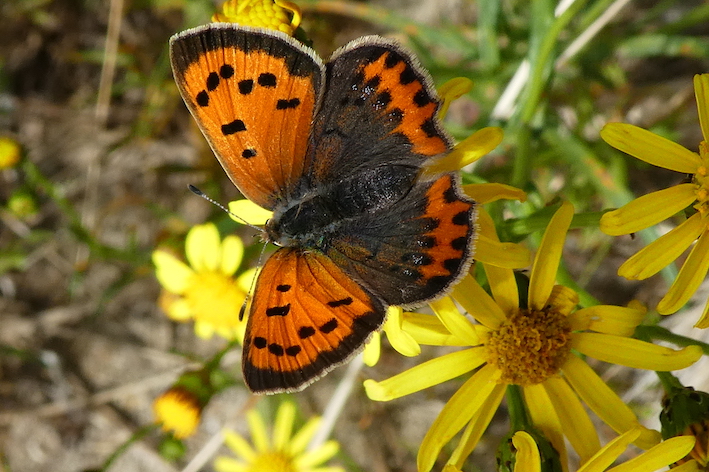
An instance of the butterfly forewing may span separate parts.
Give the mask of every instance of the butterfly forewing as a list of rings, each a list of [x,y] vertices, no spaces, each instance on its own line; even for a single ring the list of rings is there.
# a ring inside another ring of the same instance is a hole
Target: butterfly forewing
[[[439,102],[428,73],[420,67],[416,59],[396,44],[379,37],[370,36],[361,38],[336,51],[327,66],[327,87],[321,108],[316,117],[309,159],[313,160],[311,171],[319,182],[335,181],[344,174],[376,168],[384,163],[388,165],[406,164],[415,172],[429,158],[450,150],[452,142],[440,125],[436,115]]]
[[[250,318],[244,341],[243,366],[245,381],[251,390],[258,393],[271,393],[300,390],[359,351],[366,340],[383,322],[386,309],[379,299],[355,282],[327,257],[317,252],[285,248],[279,250],[269,258],[260,273],[250,312]]]
[[[170,41],[171,60],[176,82],[184,100],[232,181],[246,197],[263,207],[272,209],[276,201],[285,199],[304,172],[305,156],[313,115],[318,103],[323,82],[324,67],[321,60],[309,49],[284,34],[229,24],[213,24],[182,32]]]

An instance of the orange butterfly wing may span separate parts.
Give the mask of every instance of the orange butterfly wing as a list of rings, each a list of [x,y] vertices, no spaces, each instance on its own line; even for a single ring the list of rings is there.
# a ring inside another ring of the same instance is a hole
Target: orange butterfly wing
[[[362,287],[340,269],[331,259],[319,252],[283,247],[269,258],[260,273],[257,283],[244,342],[242,362],[245,382],[254,393],[270,393],[298,391],[357,353],[371,334],[382,325],[385,315],[385,306],[379,299]]]
[[[304,172],[305,158],[312,119],[322,91],[324,68],[322,62],[312,51],[285,34],[224,23],[208,25],[185,31],[173,37],[170,42],[171,62],[177,85],[186,104],[222,165],[233,182],[246,197],[264,208],[272,209],[277,201],[286,199]]]

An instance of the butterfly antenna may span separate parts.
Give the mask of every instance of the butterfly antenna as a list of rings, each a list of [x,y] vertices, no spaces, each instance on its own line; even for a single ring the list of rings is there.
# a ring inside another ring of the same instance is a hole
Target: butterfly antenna
[[[249,223],[243,218],[235,214],[223,205],[208,196],[195,186],[188,184],[189,190],[196,195],[203,198],[216,206],[221,209],[234,218],[238,220],[243,224],[256,230],[263,233],[263,228],[257,226]]]
[[[257,277],[256,275],[252,280],[250,287],[247,293],[243,303],[239,312],[239,321],[243,321],[244,316],[248,305],[250,303]],[[263,257],[267,244],[268,243],[264,243],[260,252],[256,267],[260,269]]]

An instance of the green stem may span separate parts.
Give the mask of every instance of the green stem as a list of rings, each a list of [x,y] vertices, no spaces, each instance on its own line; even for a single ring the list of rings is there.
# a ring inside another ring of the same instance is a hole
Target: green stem
[[[683,385],[679,381],[672,373],[668,372],[656,372],[665,392],[669,394],[674,390],[683,388]]]
[[[636,328],[636,337],[643,339],[649,339],[666,341],[682,347],[696,345],[701,347],[705,355],[709,355],[709,344],[699,341],[695,339],[673,333],[664,327],[658,326],[641,325]]]
[[[511,431],[528,430],[531,426],[526,407],[520,387],[516,385],[511,384],[507,386],[506,392],[506,396],[511,426]]]

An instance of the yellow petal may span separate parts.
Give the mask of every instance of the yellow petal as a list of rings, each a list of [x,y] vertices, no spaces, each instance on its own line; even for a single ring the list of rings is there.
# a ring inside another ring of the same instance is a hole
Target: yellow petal
[[[608,467],[614,463],[617,459],[640,434],[640,428],[630,430],[617,437],[611,441],[578,469],[578,472],[604,472]]]
[[[512,438],[512,442],[516,450],[516,458],[514,472],[541,472],[541,463],[539,451],[536,443],[532,437],[526,431],[517,431]]]
[[[696,291],[706,276],[709,269],[709,231],[705,231],[690,252],[677,277],[667,293],[658,304],[657,309],[659,313],[664,315],[674,313],[682,307]]]
[[[339,445],[337,441],[333,440],[328,440],[319,447],[313,450],[309,450],[295,458],[293,462],[296,470],[311,470],[335,456],[339,450]]]
[[[604,233],[615,236],[633,233],[654,225],[672,216],[696,201],[695,186],[690,183],[678,185],[642,196],[630,202],[619,209],[605,213],[600,219],[600,228]]]
[[[252,441],[257,451],[262,453],[268,451],[270,448],[268,437],[268,433],[262,417],[256,410],[249,410],[246,414],[248,424],[251,435]]]
[[[183,299],[177,299],[170,304],[168,309],[166,313],[170,319],[177,321],[183,322],[192,319],[193,315],[191,307],[187,301]]]
[[[474,162],[491,151],[500,144],[503,138],[503,133],[502,129],[495,127],[488,127],[479,130],[455,146],[453,150],[442,158],[434,162],[425,168],[425,175],[434,175],[443,172],[447,172],[460,170],[461,168]]]
[[[609,472],[653,471],[668,466],[684,457],[693,449],[695,442],[695,438],[691,436],[682,436],[669,439],[654,447],[646,452],[635,457],[620,465],[609,470]]]
[[[196,320],[194,327],[195,334],[201,339],[207,340],[212,338],[215,333],[215,327],[211,323],[207,323],[200,320]]]
[[[531,261],[531,253],[525,248],[526,253],[524,256],[524,266],[512,267],[501,265],[497,263],[484,263],[483,267],[487,276],[491,292],[495,300],[503,313],[511,313],[519,308],[519,300],[517,283],[512,269],[517,268],[526,267]],[[481,209],[479,213],[478,223],[482,234],[487,235],[494,242],[499,244],[499,239],[496,232],[493,220],[485,210]],[[518,262],[522,263],[522,259]]]
[[[542,384],[548,394],[554,409],[559,418],[564,434],[578,454],[582,462],[591,458],[600,448],[600,443],[594,426],[579,399],[565,380],[559,377],[550,377]]]
[[[225,237],[222,243],[222,249],[220,271],[225,275],[230,276],[235,273],[241,262],[244,251],[244,245],[241,239],[235,236],[232,235]]]
[[[709,299],[706,304],[703,312],[700,318],[697,322],[694,327],[700,329],[704,329],[708,327],[709,327]]]
[[[692,244],[706,227],[706,220],[702,218],[700,213],[697,213],[675,228],[651,243],[627,260],[618,270],[618,274],[630,280],[643,280],[655,274],[676,259]]]
[[[701,164],[699,155],[665,138],[633,125],[622,123],[607,123],[600,133],[602,139],[612,146],[630,155],[653,165],[682,173],[693,174]]]
[[[691,345],[679,350],[675,350],[634,339],[598,333],[575,333],[571,342],[573,348],[586,355],[603,361],[639,369],[646,369],[658,371],[671,371],[685,368],[697,361],[703,355],[700,346]]]
[[[508,243],[496,242],[490,239],[485,234],[479,234],[476,245],[475,259],[481,263],[503,268],[514,269],[520,269],[528,266],[531,259],[531,252],[525,247],[515,243]]]
[[[478,223],[479,233],[476,245],[475,259],[487,265],[510,269],[517,269],[527,267],[531,262],[531,252],[526,248],[520,245],[512,243],[501,243],[497,235],[494,223],[489,214],[481,207],[479,207],[478,218]]]
[[[458,444],[449,458],[448,463],[455,465],[459,468],[462,467],[466,459],[472,452],[479,442],[488,425],[489,425],[498,408],[501,403],[507,388],[505,384],[497,384],[490,395],[486,398],[481,408],[475,413],[465,429]]]
[[[574,214],[573,204],[565,201],[552,218],[543,236],[531,270],[529,293],[529,305],[530,309],[542,310],[546,304],[555,283],[560,260],[567,232]]]
[[[387,317],[383,329],[387,336],[387,338],[394,349],[401,354],[408,357],[416,356],[421,353],[421,348],[414,338],[407,332],[402,329],[403,317],[401,307],[389,307]]]
[[[534,385],[523,387],[524,398],[531,418],[534,425],[541,430],[545,437],[550,441],[554,448],[559,454],[562,467],[564,472],[568,472],[568,456],[563,435],[561,422],[547,391],[541,383]]]
[[[177,294],[182,294],[188,286],[190,279],[194,274],[193,270],[188,266],[168,252],[161,250],[155,250],[152,255],[153,262],[156,267],[156,277],[163,287],[170,292]]]
[[[222,433],[224,439],[224,443],[233,451],[236,456],[243,459],[248,462],[250,462],[254,460],[257,454],[255,450],[251,446],[243,437],[230,430],[224,429]]]
[[[279,450],[283,450],[288,443],[291,436],[296,410],[295,405],[291,402],[287,401],[283,401],[278,408],[272,433],[272,442],[275,449]]]
[[[699,464],[695,460],[691,460],[680,465],[672,468],[672,472],[704,472],[704,468],[700,468]]]
[[[272,211],[262,208],[249,200],[243,199],[241,200],[237,200],[229,203],[228,208],[231,213],[237,217],[231,216],[232,219],[237,222],[242,224],[246,223],[247,224],[257,226],[263,226],[273,215]]]
[[[481,204],[487,204],[501,199],[510,200],[516,200],[522,202],[526,201],[527,197],[526,193],[522,190],[509,185],[497,183],[483,183],[481,184],[471,184],[463,185],[463,191],[477,202]]]
[[[600,418],[614,430],[620,434],[637,428],[638,432],[637,438],[633,439],[638,447],[647,449],[655,445],[660,439],[659,433],[640,426],[637,418],[632,411],[618,396],[595,372],[586,362],[571,354],[562,368],[562,370],[567,381],[585,404]]]
[[[364,382],[364,386],[369,399],[376,401],[389,401],[430,387],[457,377],[476,368],[486,362],[486,353],[483,347],[477,347],[451,353],[432,359],[381,382],[376,382],[370,379]]]
[[[598,305],[581,309],[571,314],[567,319],[571,326],[573,331],[588,330],[609,334],[614,334],[620,336],[632,336],[636,328],[644,318],[646,314],[646,310],[627,307],[623,307],[606,305]]]
[[[426,434],[420,446],[417,458],[418,472],[429,472],[433,466],[441,450],[465,425],[484,404],[486,400],[495,389],[497,379],[499,375],[499,370],[492,366],[486,365],[465,382],[446,404]]]
[[[211,271],[216,271],[219,266],[221,254],[221,241],[219,233],[215,225],[210,223],[202,225],[197,225],[188,232],[185,243],[185,251],[187,259],[196,272]]]
[[[425,345],[446,346],[469,346],[466,342],[459,337],[450,333],[438,317],[433,315],[409,312],[403,313],[402,330],[410,334],[415,341],[419,344]],[[487,333],[488,329],[480,325],[473,325],[477,333],[478,337],[483,336]]]
[[[468,274],[461,281],[454,289],[452,295],[461,306],[480,323],[484,326],[491,329],[496,329],[505,321],[507,317],[498,304],[492,298],[478,283],[473,277]],[[455,326],[443,319],[443,322],[452,333],[457,334],[459,329],[466,329],[459,320]],[[465,338],[473,341],[474,337],[470,336]],[[471,343],[471,345],[480,344],[479,339],[477,343]]]
[[[453,101],[472,90],[473,83],[470,79],[463,77],[458,77],[449,80],[441,86],[439,87],[438,92],[440,98],[441,96],[442,102],[438,112],[438,116],[441,121],[445,118],[450,104]]]
[[[381,349],[381,335],[379,331],[372,333],[370,339],[366,344],[363,351],[363,360],[366,366],[372,367],[377,364],[380,357]]]
[[[235,460],[229,457],[224,456],[220,456],[215,459],[214,464],[214,469],[218,472],[248,472],[250,465],[245,462]]]
[[[445,326],[448,331],[467,343],[467,345],[476,346],[482,343],[479,333],[473,326],[473,324],[463,315],[450,297],[446,297],[429,303],[431,308]],[[467,294],[471,294],[466,284],[461,290],[465,290]],[[453,295],[457,296],[460,285],[454,289]],[[468,274],[461,282],[472,279]]]
[[[704,141],[709,141],[709,74],[703,74],[701,75],[695,75],[693,80],[698,110],[700,126],[703,134]]]
[[[312,417],[297,431],[289,443],[288,448],[288,452],[293,455],[299,454],[306,450],[308,445],[319,429],[322,423],[322,419],[319,417]]]

